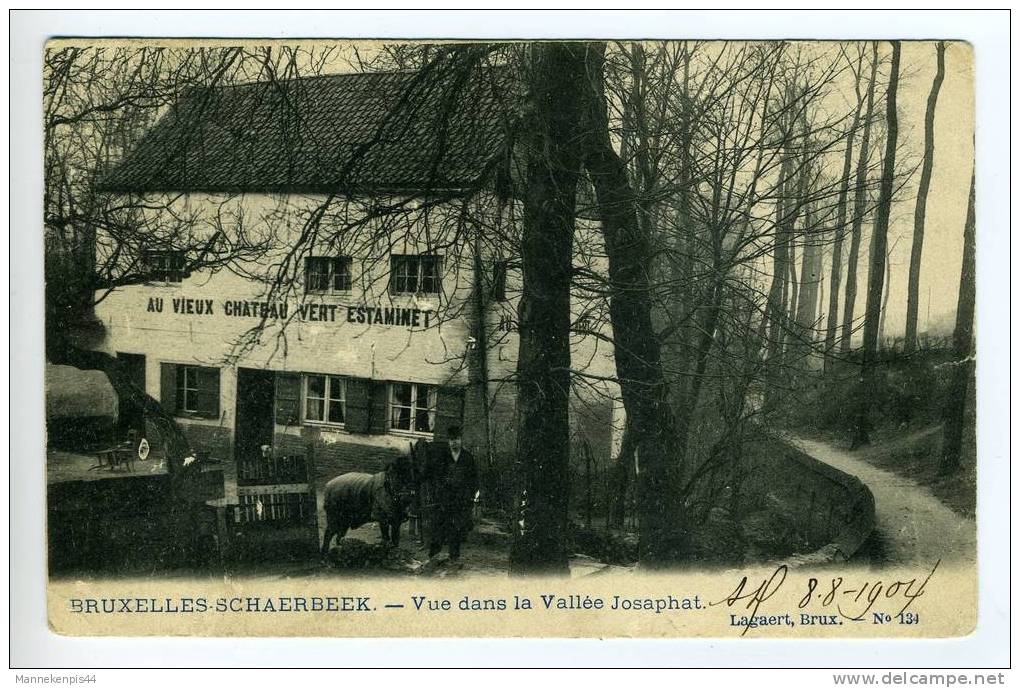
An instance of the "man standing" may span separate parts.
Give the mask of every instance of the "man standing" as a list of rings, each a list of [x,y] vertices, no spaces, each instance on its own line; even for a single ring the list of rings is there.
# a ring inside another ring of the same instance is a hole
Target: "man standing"
[[[433,522],[430,535],[429,558],[434,558],[441,550],[444,545],[448,546],[450,563],[458,563],[461,543],[465,540],[472,526],[472,509],[478,483],[474,456],[462,447],[461,427],[453,426],[448,429],[448,447],[437,448],[430,476],[432,485],[434,504]]]

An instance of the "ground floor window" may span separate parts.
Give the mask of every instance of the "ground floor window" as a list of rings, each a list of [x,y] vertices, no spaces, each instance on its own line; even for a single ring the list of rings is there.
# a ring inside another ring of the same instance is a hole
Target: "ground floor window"
[[[306,422],[335,424],[343,425],[345,421],[345,381],[343,377],[328,375],[306,374],[304,378],[304,418]]]
[[[185,412],[194,413],[198,411],[198,369],[194,366],[179,366],[177,370],[177,409]]]
[[[398,383],[394,382],[389,385],[389,428],[393,430],[424,433],[432,433],[435,428],[437,400],[437,388],[431,385],[412,383]]]
[[[161,402],[164,408],[179,415],[215,418],[219,416],[219,400],[220,372],[218,368],[192,365],[161,363]]]

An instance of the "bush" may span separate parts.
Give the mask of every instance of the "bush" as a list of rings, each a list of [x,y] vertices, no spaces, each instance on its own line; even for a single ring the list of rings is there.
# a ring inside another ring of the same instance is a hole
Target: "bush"
[[[948,390],[947,373],[952,354],[949,349],[925,349],[908,356],[896,351],[884,352],[877,366],[875,397],[869,401],[873,425],[875,429],[931,425],[939,422]],[[851,431],[861,394],[859,363],[851,360],[835,363],[829,375],[809,374],[799,380],[793,397],[783,410],[782,419],[785,424],[800,428],[812,428],[823,431],[842,432]]]

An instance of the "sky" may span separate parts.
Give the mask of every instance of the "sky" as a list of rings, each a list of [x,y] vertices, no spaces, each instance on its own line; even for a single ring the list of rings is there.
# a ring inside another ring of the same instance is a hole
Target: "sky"
[[[945,78],[941,88],[935,114],[933,171],[928,199],[919,291],[919,331],[924,331],[930,303],[930,322],[933,327],[940,322],[951,329],[954,321],[962,260],[963,235],[974,156],[974,114],[973,51],[967,43],[948,43],[945,56]],[[936,69],[935,42],[902,43],[900,91],[898,95],[898,112],[901,142],[917,162],[923,153],[925,108]],[[905,325],[908,270],[913,230],[915,204],[920,175],[919,168],[903,189],[893,212],[888,245],[896,244],[890,255],[892,267],[885,335],[902,335]],[[862,313],[864,305],[863,294],[856,310]]]

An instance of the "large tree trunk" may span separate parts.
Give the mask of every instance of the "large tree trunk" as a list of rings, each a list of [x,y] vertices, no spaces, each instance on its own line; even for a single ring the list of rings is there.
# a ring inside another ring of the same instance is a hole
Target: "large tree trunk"
[[[584,128],[585,166],[594,185],[609,264],[610,315],[613,329],[615,361],[628,423],[636,436],[637,452],[639,535],[639,556],[643,566],[655,567],[678,560],[682,553],[682,535],[676,483],[680,459],[676,430],[660,360],[660,346],[651,318],[651,286],[648,273],[651,261],[650,238],[639,223],[636,198],[624,164],[611,144],[603,75],[605,44],[589,44],[587,57],[588,119]]]
[[[800,209],[800,197],[795,190],[800,183],[793,178],[794,158],[787,140],[777,183],[778,196],[776,204],[775,235],[773,250],[773,273],[766,308],[766,320],[768,324],[768,335],[766,345],[766,362],[769,367],[767,374],[773,379],[782,372],[784,361],[784,339],[792,318],[789,310],[792,249],[795,222]],[[766,410],[775,408],[779,383],[766,385],[764,403]],[[792,138],[794,126],[793,122],[786,134],[787,139]]]
[[[567,573],[569,433],[568,403],[570,382],[570,295],[576,188],[582,161],[577,140],[582,118],[584,74],[584,45],[552,42],[532,46],[529,98],[530,112],[524,150],[526,170],[521,248],[523,287],[519,305],[518,408],[518,487],[510,559],[510,573]]]
[[[975,311],[976,289],[975,256],[976,241],[975,230],[975,181],[973,172],[964,232],[964,248],[959,291],[956,323],[953,336],[955,360],[944,416],[944,428],[942,453],[938,472],[943,475],[954,473],[960,467],[967,401],[969,387],[974,375],[973,344],[973,327]]]
[[[918,293],[925,224],[926,206],[933,166],[934,146],[934,118],[939,93],[945,74],[945,42],[940,42],[936,44],[937,62],[937,69],[928,98],[925,119],[925,145],[921,175],[915,209],[913,238],[908,279],[906,326],[905,335],[904,352],[909,354],[915,350],[917,341],[917,325],[919,298]]]
[[[824,373],[830,372],[835,348],[838,323],[839,296],[842,275],[843,245],[845,234],[847,204],[853,159],[853,145],[860,119],[861,112],[864,102],[859,89],[860,74],[863,57],[862,51],[855,77],[855,89],[858,95],[857,102],[852,122],[847,134],[840,188],[837,203],[831,268],[826,330],[824,349]]]
[[[887,251],[885,265],[886,263],[884,294],[881,306],[881,313],[878,332],[879,348],[884,348],[886,330],[885,326],[889,300],[891,291],[891,276],[892,272],[891,265],[891,261],[892,247]]]
[[[866,205],[866,194],[868,183],[868,167],[869,147],[878,61],[877,41],[872,43],[872,52],[871,71],[866,101],[865,121],[855,178],[856,184],[851,234],[851,243],[848,256],[847,276],[840,343],[840,351],[845,353],[850,350],[853,331],[854,314],[857,295],[857,271],[860,249],[861,237]]]
[[[628,488],[631,476],[634,471],[636,439],[629,425],[625,426],[618,457],[611,467],[609,483],[611,499],[612,499],[608,521],[608,526],[622,529],[625,523]]]
[[[797,365],[802,368],[806,368],[808,364],[816,326],[819,290],[822,279],[821,272],[822,268],[823,250],[818,238],[821,232],[815,227],[816,217],[813,206],[809,205],[805,212],[805,227],[800,276],[800,284],[796,314],[798,349]]]
[[[885,275],[885,265],[887,253],[887,241],[894,182],[898,130],[897,107],[898,78],[901,48],[899,41],[892,41],[892,61],[886,101],[887,134],[876,220],[871,246],[864,328],[864,336],[858,404],[855,426],[851,446],[856,447],[869,443],[870,413],[876,390],[876,363],[881,304]]]

